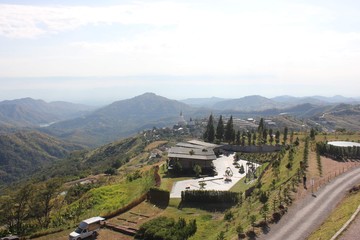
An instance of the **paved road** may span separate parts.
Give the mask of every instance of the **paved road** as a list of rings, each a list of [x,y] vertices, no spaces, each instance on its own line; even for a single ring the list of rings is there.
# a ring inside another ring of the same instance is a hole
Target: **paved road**
[[[324,187],[315,193],[316,197],[309,196],[292,206],[287,214],[280,220],[278,224],[270,225],[270,232],[259,237],[259,239],[268,240],[280,240],[284,239],[289,240],[302,240],[307,238],[310,234],[312,232],[318,228],[345,195],[348,189],[354,185],[360,183],[360,167],[358,167],[337,177]]]
[[[356,218],[351,224],[346,231],[342,233],[338,239],[341,240],[350,240],[359,239],[360,220],[360,213],[359,213]]]

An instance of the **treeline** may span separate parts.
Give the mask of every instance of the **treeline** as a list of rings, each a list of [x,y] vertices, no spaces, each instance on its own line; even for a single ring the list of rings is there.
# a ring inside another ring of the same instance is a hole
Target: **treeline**
[[[224,203],[237,204],[239,201],[240,196],[239,193],[228,191],[205,190],[187,190],[181,192],[181,198],[182,202],[186,203],[187,202],[210,203]]]
[[[261,153],[250,153],[240,152],[236,152],[235,159],[236,160],[244,159],[245,160],[252,162],[259,163],[270,162],[279,158],[280,153],[279,152]]]
[[[217,143],[226,142],[230,144],[234,144],[244,146],[268,144],[274,144],[278,145],[281,144],[285,145],[289,141],[290,144],[299,144],[299,138],[294,139],[294,133],[292,130],[289,134],[289,129],[285,127],[282,133],[278,130],[274,131],[275,130],[266,128],[265,123],[263,118],[260,119],[259,124],[257,129],[247,130],[240,131],[235,129],[232,115],[228,120],[226,124],[225,124],[221,114],[217,122],[217,126],[215,128],[215,121],[212,113],[209,117],[208,121],[203,137],[204,141],[213,143]]]
[[[21,235],[25,235],[40,229],[49,228],[50,224],[52,221],[52,214],[57,211],[62,204],[54,199],[60,194],[61,181],[58,179],[53,179],[44,183],[40,183],[34,184],[30,183],[21,187],[21,188],[11,194],[2,196],[0,199],[0,223],[3,227],[0,236],[9,233]]]
[[[141,174],[139,178],[129,181],[124,177],[119,184],[107,185],[107,177],[97,179],[95,183],[82,184],[78,183],[72,186],[68,186],[64,184],[63,179],[56,178],[43,182],[31,182],[21,186],[13,191],[7,191],[0,198],[0,238],[11,234],[15,234],[21,236],[32,236],[40,233],[56,231],[66,228],[71,224],[78,222],[91,211],[91,213],[106,216],[123,211],[145,199],[150,188],[154,186],[156,181],[154,175],[154,170],[152,169]],[[113,201],[114,197],[120,199],[117,201]],[[128,187],[123,188],[119,185],[125,185]],[[132,193],[137,191],[138,195]],[[136,187],[136,191],[132,189]]]
[[[360,159],[360,147],[358,146],[341,147],[328,144],[325,142],[318,142],[316,146],[317,146],[317,150],[319,153],[321,155],[335,159],[339,160],[354,159]]]

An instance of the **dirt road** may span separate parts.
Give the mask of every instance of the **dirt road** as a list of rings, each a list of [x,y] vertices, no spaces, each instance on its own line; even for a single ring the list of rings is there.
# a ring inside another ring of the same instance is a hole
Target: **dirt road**
[[[292,206],[287,214],[280,220],[278,224],[270,225],[270,232],[259,237],[262,240],[277,240],[281,239],[298,240],[306,239],[312,231],[316,230],[331,212],[331,211],[341,200],[345,195],[347,190],[352,186],[360,183],[360,167],[358,167],[337,177],[317,192],[316,192],[314,196],[308,196],[302,200],[301,200]]]

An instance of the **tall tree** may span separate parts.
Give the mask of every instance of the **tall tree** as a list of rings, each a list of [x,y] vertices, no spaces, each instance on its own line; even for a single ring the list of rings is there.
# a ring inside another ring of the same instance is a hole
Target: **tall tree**
[[[283,142],[284,146],[285,145],[288,137],[288,129],[286,126],[284,129]]]
[[[226,142],[230,143],[232,142],[234,138],[233,134],[234,132],[233,119],[232,114],[227,122],[225,129],[224,137],[225,141],[228,141]]]
[[[241,145],[244,146],[245,146],[246,134],[244,130],[242,133],[241,141]]]
[[[248,131],[247,134],[248,146],[250,146],[251,145],[252,135],[250,131]]]
[[[265,128],[264,121],[264,120],[265,119],[261,118],[259,123],[257,131],[258,135],[258,143],[261,144],[263,143],[263,132]]]
[[[224,134],[224,123],[222,117],[222,115],[220,115],[216,130],[216,139],[217,139],[221,142],[223,140]]]
[[[265,127],[264,124],[264,120],[265,119],[261,118],[258,126],[258,133],[262,133]]]
[[[215,137],[214,122],[212,113],[209,117],[205,132],[203,137],[204,139],[204,141],[212,143],[213,142],[214,142]]]
[[[280,142],[280,132],[278,129],[275,134],[275,143],[278,145]]]
[[[257,138],[255,130],[252,134],[252,141],[253,139],[252,144],[255,145],[256,145],[256,140]]]
[[[31,212],[32,214],[37,220],[40,226],[43,227],[48,228],[48,227],[50,223],[50,213],[53,207],[54,201],[52,199],[58,195],[60,186],[61,186],[61,181],[58,179],[53,179],[51,180],[50,180],[44,184],[40,185],[34,196],[30,205]]]
[[[234,128],[233,130],[231,138],[232,136],[232,142],[235,143],[236,139],[236,132]]]
[[[294,130],[291,130],[290,135],[290,140],[289,138],[290,144],[293,144],[294,132]]]
[[[263,128],[262,137],[263,144],[267,144],[268,138],[268,132],[266,128],[264,130]]]
[[[239,129],[236,134],[236,144],[239,145],[241,144],[241,134]]]
[[[311,128],[310,135],[311,140],[315,140],[315,132],[314,128]]]
[[[272,145],[274,141],[273,130],[271,129],[269,129],[269,134],[270,138],[269,141],[271,145]]]
[[[21,235],[26,231],[26,227],[25,222],[29,215],[29,202],[33,192],[33,188],[31,184],[27,184],[22,187],[17,191],[6,199],[0,199],[4,201],[0,205],[0,222],[2,226],[6,226],[10,232]]]

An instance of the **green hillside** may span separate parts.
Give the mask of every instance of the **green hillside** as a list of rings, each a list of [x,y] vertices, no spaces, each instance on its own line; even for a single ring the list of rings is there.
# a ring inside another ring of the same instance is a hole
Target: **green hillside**
[[[188,113],[193,109],[186,104],[150,93],[145,94],[129,99],[115,102],[109,105],[99,109],[88,115],[83,117],[57,123],[43,130],[62,139],[94,147],[114,141],[120,138],[128,137],[137,133],[145,129],[151,129],[154,127],[160,127],[171,126],[175,124],[179,121],[179,116],[180,112]]]
[[[47,235],[40,239],[52,239],[52,232],[61,231],[60,235],[65,238],[71,229],[80,221],[85,218],[98,215],[115,217],[107,220],[116,223],[122,222],[123,216],[130,216],[128,212],[122,213],[128,204],[139,201],[149,188],[155,186],[155,166],[160,166],[161,190],[170,191],[174,182],[181,180],[194,178],[195,174],[190,172],[177,175],[167,171],[165,166],[167,157],[165,152],[155,159],[148,158],[153,150],[159,151],[191,136],[168,129],[158,129],[143,132],[133,137],[114,142],[95,149],[78,151],[74,152],[67,158],[33,175],[32,181],[20,184],[15,188],[7,189],[0,199],[0,222],[12,232],[25,236],[34,236]],[[196,232],[188,239],[192,240],[213,239],[236,239],[238,235],[251,237],[265,231],[268,225],[279,220],[291,205],[298,192],[303,190],[302,183],[303,174],[321,175],[315,167],[309,173],[307,165],[314,165],[316,142],[321,141],[327,137],[341,139],[359,140],[356,134],[317,135],[315,139],[310,138],[308,133],[294,133],[284,138],[285,134],[282,130],[280,139],[286,143],[281,151],[270,153],[238,153],[239,159],[244,159],[262,164],[255,174],[249,174],[246,179],[242,179],[230,189],[239,199],[237,203],[227,203],[217,204],[204,202],[200,203],[185,203],[178,199],[171,199],[168,206],[158,208],[153,204],[145,202],[131,210],[132,213],[144,214],[152,218],[165,217],[176,220],[183,219],[187,222],[196,221]],[[41,210],[45,204],[43,194],[48,194],[50,207],[46,214],[42,211],[35,211],[34,206]],[[136,220],[136,228],[151,219]],[[16,212],[21,213],[21,219],[16,218]],[[20,199],[25,199],[24,203],[20,204]],[[9,219],[13,219],[10,225]]]
[[[52,102],[48,103],[42,100],[37,100],[30,98],[22,98],[24,99],[9,100],[0,102],[0,125],[7,125],[19,127],[39,127],[40,125],[47,124],[72,118],[81,116],[87,112],[92,110],[95,108],[89,106],[64,102]]]
[[[41,169],[69,156],[70,152],[83,149],[85,148],[79,145],[68,144],[48,135],[33,131],[23,131],[15,133],[0,135],[0,184],[8,183],[25,178]]]

